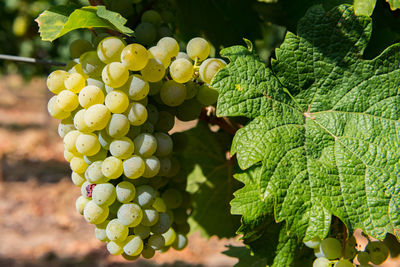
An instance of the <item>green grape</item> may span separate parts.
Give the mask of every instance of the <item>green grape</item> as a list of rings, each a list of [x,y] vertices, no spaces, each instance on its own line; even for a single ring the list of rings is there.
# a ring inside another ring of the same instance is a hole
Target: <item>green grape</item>
[[[165,213],[159,213],[159,218],[157,222],[157,223],[152,226],[151,227],[151,232],[153,232],[155,234],[162,234],[166,232],[171,226],[172,225],[172,221],[169,215]]]
[[[119,139],[115,139],[111,142],[110,147],[110,154],[114,156],[121,159],[125,159],[130,158],[134,151],[134,144],[132,140],[130,138],[126,137],[122,137]]]
[[[165,242],[165,246],[169,246],[172,245],[176,238],[176,233],[172,227],[170,227],[166,232],[161,235],[164,237]]]
[[[78,130],[83,133],[89,133],[93,131],[86,123],[84,119],[84,115],[85,115],[86,111],[85,109],[81,109],[75,114],[74,119],[74,127]]]
[[[132,179],[136,179],[140,177],[144,172],[145,168],[145,166],[144,162],[142,158],[136,155],[133,156],[127,159],[123,162],[123,172],[126,177]]]
[[[123,164],[121,159],[111,156],[109,157],[108,157],[103,161],[102,168],[103,175],[110,179],[115,179],[119,177],[123,174]]]
[[[329,259],[333,259],[340,258],[342,249],[340,241],[335,238],[327,238],[323,240],[322,239],[320,246],[320,250],[323,255],[327,258]]]
[[[133,102],[131,107],[130,107],[128,115],[128,119],[133,126],[138,126],[143,124],[147,119],[148,114],[147,111],[146,107],[142,104],[138,102]]]
[[[366,265],[368,264],[370,260],[370,256],[368,252],[364,251],[363,252],[359,252],[357,255],[357,260],[358,260],[360,264]]]
[[[76,141],[81,132],[76,130],[73,130],[69,132],[64,136],[63,141],[65,149],[73,153],[78,153],[76,147]]]
[[[169,69],[171,77],[173,78],[173,80],[179,83],[185,83],[191,80],[194,74],[194,68],[191,62],[183,58],[181,58],[173,61]]]
[[[109,110],[105,105],[101,104],[96,104],[91,106],[86,110],[86,111],[84,115],[84,120],[87,125],[94,130],[100,130],[104,129],[107,125],[111,117],[111,114]]]
[[[118,211],[117,216],[119,220],[122,224],[127,226],[130,227],[134,227],[138,226],[141,222],[143,217],[143,213],[141,208],[140,207],[140,206],[134,203],[128,203],[126,204],[122,204]]]
[[[127,135],[129,138],[133,139],[138,136],[141,132],[141,127],[139,126],[135,127],[137,126],[134,126],[130,127],[130,129]]]
[[[126,254],[130,256],[135,256],[140,255],[143,249],[143,242],[141,238],[137,236],[131,235],[132,236],[128,236],[125,242],[123,249]]]
[[[160,162],[158,158],[154,156],[150,156],[152,157],[146,158],[144,160],[145,166],[145,170],[142,176],[148,178],[149,178],[153,177],[157,175],[160,169]]]
[[[178,173],[180,169],[180,164],[178,160],[176,158],[172,157],[171,160],[171,167],[170,172],[165,176],[168,177],[173,177],[178,174]]]
[[[64,138],[67,133],[73,130],[75,130],[75,125],[74,127],[73,121],[71,117],[67,117],[69,118],[64,119],[59,123],[58,128],[58,133],[61,138]]]
[[[81,186],[86,180],[82,175],[75,172],[72,172],[71,177],[72,182],[77,186]]]
[[[121,242],[111,241],[107,243],[107,248],[108,252],[112,255],[121,255],[123,252],[123,243]]]
[[[107,237],[106,233],[106,229],[107,225],[109,222],[109,220],[107,220],[101,223],[96,225],[95,230],[95,237],[99,240],[103,242],[107,242],[110,240]]]
[[[166,111],[160,111],[159,114],[159,119],[157,123],[155,125],[155,130],[166,132],[170,131],[173,127],[175,123],[175,119],[173,115],[170,113]]]
[[[94,155],[90,156],[84,156],[84,159],[86,163],[91,164],[97,161],[102,161],[107,157],[108,151],[104,150],[105,149],[100,149],[99,152]]]
[[[212,105],[217,102],[218,96],[219,95],[217,90],[214,89],[209,87],[206,85],[202,85],[199,89],[197,94],[196,99],[202,104],[206,106]]]
[[[69,112],[75,110],[79,105],[78,96],[74,93],[70,91],[66,90],[63,90],[57,95],[56,102],[59,108],[65,111]]]
[[[122,64],[128,68],[129,70],[136,71],[142,70],[147,64],[149,59],[149,55],[148,52],[145,47],[139,44],[135,43],[127,46],[122,50],[121,56],[121,60]]]
[[[160,81],[152,83],[149,83],[149,91],[148,95],[153,96],[153,95],[157,95],[160,91],[163,84],[162,80],[160,80]]]
[[[68,72],[61,70],[55,70],[57,71],[53,71],[47,78],[46,83],[48,88],[52,93],[57,94],[64,90],[66,90],[64,83],[66,79],[69,75]]]
[[[187,92],[185,100],[191,99],[197,95],[200,85],[192,81],[190,81],[185,84],[187,90],[185,91]]]
[[[48,102],[47,108],[50,115],[54,118],[62,120],[70,116],[70,112],[65,111],[60,108],[57,104],[57,95],[56,95],[51,98],[50,99]]]
[[[311,240],[304,242],[304,245],[310,248],[315,249],[320,247],[321,239],[318,237],[314,238],[311,239]]]
[[[192,62],[192,59],[186,54],[188,53],[182,52],[178,52],[177,57],[176,55],[176,59],[178,59],[182,58],[186,59],[190,62]]]
[[[101,75],[102,69],[103,69],[105,65],[99,58],[96,51],[90,51],[83,54],[79,57],[79,61],[82,67],[83,72],[89,76],[92,77],[100,77]]]
[[[151,208],[145,208],[147,209],[143,209],[143,216],[141,224],[145,226],[152,226],[156,224],[159,218],[159,214],[155,209]]]
[[[389,254],[389,250],[385,244],[383,242],[379,241],[373,241],[368,243],[365,249],[365,251],[369,253],[370,257],[370,261],[374,264],[379,265],[383,263],[388,258]]]
[[[148,95],[149,91],[149,83],[143,79],[144,78],[140,75],[136,74],[131,76],[126,84],[129,97],[131,99],[135,101],[138,101],[143,99]]]
[[[76,200],[76,206],[75,204],[76,209],[79,214],[83,215],[85,206],[90,202],[90,199],[87,199],[87,198],[83,196],[79,196]]]
[[[161,212],[166,212],[167,208],[165,202],[161,199],[163,198],[157,197],[156,196],[154,203],[153,202],[152,206],[156,211]]]
[[[155,83],[156,82],[161,81],[165,74],[165,68],[162,62],[154,58],[150,58],[148,61],[147,65],[140,71],[142,76],[146,81]]]
[[[86,221],[92,224],[99,224],[105,221],[106,220],[109,213],[109,210],[107,206],[100,206],[96,204],[93,200],[90,200],[86,205],[84,209],[83,215]]]
[[[116,88],[123,86],[128,80],[129,76],[129,72],[128,70],[122,63],[118,62],[113,62],[108,64],[103,68],[102,73],[102,79],[105,84],[111,87]]]
[[[183,250],[186,246],[188,241],[186,236],[180,233],[179,232],[176,236],[175,240],[172,245],[172,247],[176,250]]]
[[[26,33],[29,26],[29,18],[26,16],[18,15],[14,20],[12,26],[12,30],[15,36],[22,37]]]
[[[201,113],[202,105],[196,100],[198,99],[191,99],[186,101],[181,105],[177,107],[177,113],[176,115],[179,120],[184,121],[189,121],[193,120],[198,119]]]
[[[331,263],[328,258],[322,257],[318,257],[313,263],[313,267],[331,267]]]
[[[111,118],[106,128],[106,132],[108,136],[115,138],[121,138],[126,135],[129,131],[130,127],[130,123],[128,119],[125,115],[121,114],[112,114]],[[109,144],[108,142],[109,146],[111,142],[111,139]]]
[[[74,58],[79,58],[82,54],[86,52],[94,49],[92,45],[89,41],[81,39],[77,39],[72,42],[69,47],[69,50],[71,58],[76,59]]]
[[[357,243],[355,237],[353,236],[351,236],[347,241],[345,246],[343,258],[348,259],[354,259],[354,258],[357,254],[358,250],[357,252],[356,246],[357,248]]]
[[[173,36],[173,32],[172,31],[169,27],[168,25],[163,25],[159,27],[157,31],[158,35],[159,40],[160,39],[166,37],[171,37]]]
[[[70,73],[65,80],[64,83],[66,89],[74,93],[79,93],[86,85],[86,79],[82,74],[78,73]]]
[[[158,26],[161,24],[162,20],[161,16],[157,11],[153,10],[148,10],[144,12],[141,18],[141,22],[145,22],[150,23],[156,26]]]
[[[92,156],[98,153],[101,147],[96,135],[92,133],[82,133],[77,137],[76,142],[76,147],[78,152],[84,155],[91,156]]]
[[[95,203],[100,206],[108,206],[112,204],[115,201],[116,197],[116,191],[114,185],[110,183],[103,183],[95,186],[92,193],[92,198]]]
[[[167,134],[160,132],[158,132],[154,134],[155,139],[156,137],[157,144],[157,148],[155,154],[156,156],[163,157],[167,156],[171,154],[173,149],[173,143],[171,137]]]
[[[122,223],[119,219],[112,219],[108,224],[106,228],[106,234],[109,240],[118,242],[122,242],[123,241],[127,238],[129,231],[128,227],[123,224]]]
[[[139,225],[134,228],[134,233],[135,235],[140,237],[143,240],[150,236],[150,227],[141,225]]]
[[[146,259],[151,259],[155,254],[155,250],[152,248],[147,246],[145,247],[144,247],[141,253],[142,257]]]
[[[154,234],[149,237],[147,245],[151,247],[152,249],[156,250],[160,249],[165,245],[165,241],[164,237],[160,234]]]
[[[135,200],[133,200],[141,206],[141,207],[146,208],[151,207],[155,200],[156,196],[156,192],[151,186],[147,185],[141,185],[136,188],[136,193]]]
[[[118,183],[116,187],[116,192],[117,200],[122,203],[126,203],[131,202],[134,198],[136,194],[136,190],[135,186],[132,183],[125,181]]]
[[[152,134],[154,131],[154,125],[148,122],[147,122],[141,125],[141,133],[147,133]]]
[[[211,82],[216,73],[222,68],[226,66],[226,62],[221,59],[213,58],[209,58],[202,62],[199,69],[199,73],[201,80],[205,82],[206,83],[211,84]]]
[[[114,62],[119,62],[120,60],[121,54],[123,50],[125,47],[125,43],[119,38],[111,36],[112,37],[107,37],[101,40],[97,47],[97,54],[99,59],[103,62],[107,64]]]
[[[70,162],[70,166],[71,170],[77,173],[81,174],[85,172],[89,165],[86,163],[82,157],[73,157]]]
[[[186,209],[183,208],[173,209],[174,218],[174,222],[177,224],[182,224],[186,222],[188,217],[187,212],[186,214]]]
[[[108,135],[106,131],[103,130],[98,133],[98,139],[103,149],[104,149],[108,150],[109,148],[110,143],[112,142],[113,138]],[[111,130],[112,129],[113,126],[110,126],[112,125],[111,122],[109,127]],[[110,129],[110,133],[111,131]]]
[[[198,37],[191,39],[188,43],[186,49],[186,51],[189,57],[193,60],[198,59],[199,61],[203,61],[204,60],[209,56],[210,52],[210,46],[208,42],[204,39],[200,37]]]
[[[170,37],[163,37],[158,41],[157,46],[161,48],[166,51],[165,52],[169,57],[170,58],[177,57],[179,52],[179,47],[178,43],[174,38]]]
[[[85,176],[87,180],[91,183],[96,184],[104,183],[108,181],[109,180],[107,177],[106,178],[102,172],[102,166],[103,162],[101,159],[100,161],[96,161],[89,165],[87,169],[86,168]]]
[[[157,140],[153,135],[145,133],[142,133],[134,139],[135,154],[145,157],[149,157],[153,155],[156,152],[157,148]]]
[[[184,101],[186,97],[186,89],[185,85],[176,82],[172,80],[168,80],[170,81],[165,82],[162,87],[160,92],[160,96],[163,103],[169,106],[175,107],[181,105]]]
[[[354,267],[353,262],[352,264],[349,260],[345,259],[342,259],[335,263],[334,267]]]
[[[154,46],[150,48],[148,50],[152,58],[154,58],[160,61],[161,61],[165,68],[168,68],[171,62],[171,58],[167,52],[166,50],[161,47],[157,46]]]
[[[98,87],[94,85],[89,85],[85,87],[79,92],[79,94],[78,99],[81,106],[86,109],[93,105],[98,104],[103,104],[103,103],[105,99],[103,91]]]
[[[154,125],[155,124],[156,124],[159,118],[159,114],[157,109],[154,105],[148,104],[147,107],[148,116],[147,121],[148,122]]]
[[[177,190],[173,188],[170,188],[163,192],[161,196],[168,208],[174,209],[179,207],[182,203],[183,197],[182,199],[182,194]]]
[[[129,104],[129,99],[127,95],[122,91],[118,90],[114,90],[111,92],[109,92],[105,98],[105,104],[108,109],[113,113],[122,113],[128,108]]]
[[[141,22],[135,29],[135,35],[138,42],[144,45],[151,45],[155,40],[157,36],[157,31],[154,25],[150,23],[146,22]]]

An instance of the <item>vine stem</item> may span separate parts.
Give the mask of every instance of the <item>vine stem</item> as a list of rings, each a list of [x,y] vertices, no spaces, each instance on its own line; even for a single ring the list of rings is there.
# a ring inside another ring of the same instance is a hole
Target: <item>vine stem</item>
[[[242,126],[236,123],[232,122],[229,118],[225,117],[217,117],[215,107],[211,106],[210,106],[203,108],[199,117],[199,119],[218,126],[225,131],[233,135],[235,134],[237,130],[238,130],[243,127]]]
[[[28,63],[41,64],[47,65],[62,66],[66,66],[66,64],[65,63],[49,60],[33,58],[16,56],[1,54],[0,55],[0,59],[12,61]]]

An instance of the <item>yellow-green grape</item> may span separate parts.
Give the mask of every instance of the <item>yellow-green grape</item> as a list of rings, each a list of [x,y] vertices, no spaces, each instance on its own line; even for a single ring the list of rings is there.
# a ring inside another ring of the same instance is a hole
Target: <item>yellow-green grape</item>
[[[139,44],[135,43],[136,44],[131,44],[126,46],[123,50],[121,54],[121,60],[122,64],[130,70],[134,71],[138,71],[143,69],[147,64],[149,59],[149,55],[147,49],[143,46]]]
[[[162,193],[161,197],[164,201],[168,208],[173,209],[177,208],[181,205],[183,200],[182,195],[179,191],[173,188],[170,188],[168,189]]]
[[[367,265],[368,264],[370,260],[370,256],[368,252],[364,251],[363,252],[359,252],[357,255],[357,260],[358,260],[360,264],[365,265]]]
[[[150,23],[156,26],[158,26],[161,24],[162,20],[161,16],[157,11],[153,10],[148,10],[144,12],[141,18],[141,22],[145,22]]]
[[[79,174],[75,172],[72,172],[71,177],[72,182],[77,186],[81,186],[86,180],[83,175]]]
[[[113,138],[120,138],[126,135],[129,131],[130,127],[130,123],[128,119],[125,115],[121,114],[113,114],[106,128],[106,131],[109,136]]]
[[[193,98],[197,95],[200,85],[192,81],[190,81],[186,83],[185,84],[187,90],[185,91],[187,92],[185,100],[188,100]]]
[[[127,95],[122,91],[118,90],[114,90],[110,92],[109,92],[105,98],[105,104],[108,109],[113,113],[122,113],[128,108],[129,104],[129,99]]]
[[[218,91],[206,85],[202,85],[201,87],[200,85],[198,92],[196,96],[197,100],[202,104],[206,106],[212,105],[217,102],[218,96],[219,95]]]
[[[145,133],[138,135],[134,140],[135,154],[138,155],[145,157],[149,157],[151,156],[156,152],[157,148],[157,140],[153,135]]]
[[[148,97],[146,97],[142,99],[137,101],[137,102],[143,104],[141,105],[147,106],[148,102]]]
[[[128,203],[126,204],[122,204],[120,208],[118,209],[117,216],[119,220],[122,224],[127,226],[130,227],[135,227],[139,225],[142,220],[143,214],[142,210],[139,205],[138,205],[134,203]]]
[[[318,257],[314,260],[313,265],[313,267],[331,267],[332,265],[330,260],[325,257],[324,257],[320,256],[322,257]]]
[[[339,261],[335,263],[334,267],[354,267],[353,263],[346,259],[343,259],[339,260]]]
[[[187,243],[188,241],[186,236],[180,233],[179,232],[176,236],[175,240],[172,245],[173,248],[177,250],[183,250],[187,245]]]
[[[183,103],[186,97],[186,86],[182,84],[171,80],[166,82],[165,82],[162,88],[161,87],[160,95],[161,99],[163,102],[165,104],[173,107],[178,106]]]
[[[107,206],[100,206],[96,204],[93,200],[90,200],[85,206],[83,214],[86,221],[92,224],[99,224],[103,222],[107,219],[109,212],[109,210]]]
[[[102,79],[105,84],[111,87],[116,88],[123,86],[127,81],[129,77],[129,72],[128,70],[122,63],[118,62],[112,62],[104,67],[102,71]]]
[[[161,235],[164,237],[165,242],[165,246],[169,246],[173,244],[176,238],[176,233],[175,231],[171,226],[166,232]]]
[[[336,259],[341,257],[342,249],[342,248],[341,244],[339,240],[335,238],[330,237],[321,241],[319,249],[323,256],[331,260]]]
[[[148,241],[147,245],[151,247],[152,249],[156,250],[160,249],[165,245],[165,241],[164,237],[160,234],[152,234],[148,240]]]
[[[75,206],[78,213],[82,215],[83,215],[85,206],[90,202],[90,199],[88,199],[83,196],[79,196],[76,200]]]
[[[64,82],[69,75],[69,73],[65,71],[61,70],[55,70],[57,71],[53,71],[47,78],[46,83],[48,88],[52,93],[57,94],[61,92],[62,90],[66,90],[64,83]]]
[[[116,197],[116,193],[114,185],[110,183],[100,183],[102,184],[97,184],[94,188],[92,192],[92,198],[95,203],[100,206],[108,206],[110,205],[115,201]]]
[[[179,52],[177,56],[176,55],[176,59],[183,58],[189,60],[191,63],[192,59],[186,54],[188,53],[183,52]]]
[[[131,183],[127,181],[124,181],[117,184],[116,189],[117,200],[122,203],[127,203],[131,202],[134,198],[136,194],[136,190],[135,186]]]
[[[70,166],[71,170],[77,173],[81,173],[80,174],[85,172],[89,165],[84,161],[83,157],[73,157],[70,162]]]
[[[174,81],[178,82],[179,83],[185,83],[189,81],[193,76],[194,74],[194,70],[193,66],[191,62],[185,59],[181,58],[182,59],[177,59],[174,61],[172,63],[169,70],[170,70],[170,74]]]
[[[131,261],[137,260],[140,256],[141,255],[134,256],[130,256],[125,253],[122,253],[122,257],[126,260]]]
[[[84,115],[84,119],[87,125],[94,130],[100,130],[104,129],[107,125],[111,117],[111,114],[109,110],[105,105],[101,104],[96,104],[91,106],[86,110],[86,111]]]
[[[146,22],[141,22],[135,29],[135,35],[138,42],[144,45],[151,45],[155,40],[157,36],[157,31],[154,25],[150,23]]]
[[[86,123],[84,119],[84,116],[86,111],[85,109],[81,109],[75,114],[74,119],[74,127],[81,132],[91,132],[93,131]]]
[[[142,125],[147,119],[148,114],[147,111],[146,107],[142,104],[138,102],[133,102],[131,107],[130,107],[128,115],[128,119],[132,125],[137,126]]]
[[[94,154],[96,155],[88,156],[84,155],[84,160],[89,164],[91,164],[96,161],[100,161],[104,160],[107,156],[107,151],[101,148],[98,153]]]
[[[71,58],[76,59],[74,58],[79,58],[82,54],[86,52],[94,49],[92,45],[89,41],[81,39],[77,39],[72,42],[69,47],[69,50]]]
[[[102,166],[103,162],[101,159],[100,161],[96,161],[90,164],[86,170],[85,173],[85,177],[87,180],[89,182],[93,184],[100,184],[109,181],[109,178],[105,177],[102,171]]]
[[[123,161],[123,172],[125,176],[131,179],[135,179],[139,178],[143,174],[145,170],[145,166],[144,162],[142,158],[136,155],[133,155],[133,156]]]
[[[163,86],[163,82],[161,81],[160,81],[153,83],[149,83],[149,91],[148,95],[153,96],[153,95],[157,95],[160,91],[162,86]]]
[[[151,259],[155,254],[155,250],[153,248],[146,246],[145,246],[142,251],[141,254],[143,258],[147,259]]]
[[[71,74],[79,74],[85,79],[86,79],[90,77],[85,73],[84,72],[82,68],[81,64],[75,64],[72,68],[68,70],[68,73]]]
[[[141,224],[145,226],[152,226],[156,224],[159,218],[159,214],[155,209],[151,208],[147,208],[142,210],[143,212],[143,216]]]
[[[82,133],[77,137],[76,142],[76,147],[78,152],[84,155],[90,156],[94,155],[100,151],[101,146],[96,135],[92,133]]]
[[[162,62],[154,58],[150,58],[148,61],[147,65],[141,70],[141,74],[146,81],[151,82],[156,82],[161,81],[165,74],[165,68]]]
[[[84,53],[79,57],[79,61],[82,67],[83,72],[89,76],[92,77],[100,77],[105,64],[99,59],[96,51],[91,51]]]
[[[141,238],[137,236],[132,235],[127,237],[123,249],[126,254],[130,256],[135,256],[140,255],[143,249],[143,242]]]
[[[81,106],[86,109],[93,105],[98,104],[103,104],[105,98],[104,95],[103,91],[98,87],[94,85],[89,85],[85,87],[84,87],[79,93],[78,99]]]
[[[151,231],[149,227],[141,225],[136,225],[138,226],[134,227],[133,231],[135,235],[140,237],[143,240],[150,236]]]
[[[125,47],[125,45],[123,41],[119,38],[115,37],[111,36],[113,37],[107,37],[105,38],[98,44],[97,49],[97,54],[100,60],[105,63],[108,64],[112,62],[119,62],[120,60],[121,55],[122,51]]]
[[[114,156],[121,159],[126,159],[128,158],[133,154],[134,150],[134,144],[130,138],[126,137],[122,137],[119,139],[115,139],[111,142],[110,147],[110,154]]]
[[[66,150],[70,151],[72,153],[77,153],[76,145],[76,141],[78,137],[81,133],[81,132],[77,130],[73,130],[66,134],[64,138],[63,139],[64,146]]]
[[[127,238],[129,231],[128,227],[124,225],[117,219],[114,219],[110,221],[106,228],[106,233],[109,240],[114,241],[120,242],[125,240]]]
[[[115,256],[120,255],[123,253],[123,243],[121,242],[111,241],[107,243],[107,249],[110,254]]]
[[[105,221],[101,223],[96,225],[95,230],[95,237],[100,241],[104,242],[108,242],[109,240],[106,234],[106,228],[109,222],[109,220],[105,220]]]
[[[78,93],[84,88],[86,84],[86,80],[84,76],[83,76],[79,73],[72,73],[68,75],[68,76],[65,80],[64,84],[66,89],[69,90],[74,93]]]
[[[206,83],[211,84],[211,82],[216,73],[222,68],[226,66],[226,62],[221,59],[215,58],[209,58],[202,62],[199,69],[199,73],[201,80],[205,82]]]
[[[57,95],[56,95],[49,99],[49,101],[47,107],[49,114],[54,118],[61,120],[66,118],[70,116],[70,112],[66,111],[65,111],[58,106],[57,103]]]
[[[154,136],[156,138],[157,142],[157,148],[156,153],[155,151],[156,156],[163,157],[167,156],[171,154],[173,149],[173,142],[170,136],[169,135],[164,133],[158,132],[159,133],[155,133]]]
[[[71,117],[67,117],[69,118],[64,119],[59,123],[58,128],[58,133],[61,138],[65,138],[63,137],[69,132],[75,129],[72,118]]]
[[[383,242],[379,241],[373,241],[368,243],[365,249],[365,251],[369,253],[370,257],[370,261],[374,264],[379,265],[383,263],[388,258],[389,254],[389,250],[385,244]]]
[[[149,50],[148,50],[152,58],[159,59],[157,60],[161,61],[165,68],[169,68],[168,67],[171,62],[171,58],[167,52],[167,51],[162,48],[162,47],[156,46],[149,48]]]
[[[158,158],[154,156],[150,156],[152,157],[146,158],[144,159],[145,165],[145,170],[143,174],[143,177],[150,178],[155,176],[159,173],[160,167],[160,162]]]
[[[165,203],[162,199],[161,197],[156,197],[154,203],[153,202],[152,206],[156,211],[161,212],[166,212],[167,208]]]
[[[209,56],[210,52],[210,46],[208,42],[204,39],[200,37],[198,37],[191,39],[188,43],[186,49],[186,51],[189,57],[193,60],[198,59],[199,61],[203,61],[204,60]]]
[[[149,91],[149,83],[143,79],[144,78],[140,75],[135,74],[135,75],[130,76],[129,80],[128,81],[125,85],[124,87],[127,86],[127,91],[130,98],[135,101],[138,101],[143,99],[148,95]]]
[[[177,41],[174,38],[170,37],[163,37],[158,41],[157,46],[165,50],[165,52],[170,58],[177,57],[179,52],[179,45]]]
[[[112,156],[108,157],[103,161],[102,168],[103,175],[110,179],[115,179],[121,176],[124,170],[122,160]]]
[[[62,90],[57,96],[56,102],[59,107],[63,110],[69,112],[75,110],[79,105],[78,96],[74,93],[70,91],[66,90]]]

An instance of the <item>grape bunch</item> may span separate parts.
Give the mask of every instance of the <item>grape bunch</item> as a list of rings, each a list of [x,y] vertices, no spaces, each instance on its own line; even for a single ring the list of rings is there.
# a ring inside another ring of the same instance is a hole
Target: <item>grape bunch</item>
[[[314,249],[316,258],[313,264],[313,267],[354,267],[353,260],[356,257],[359,264],[356,266],[363,267],[371,267],[370,262],[377,265],[381,264],[389,257],[389,250],[383,242],[379,241],[370,241],[366,246],[364,251],[357,251],[357,244],[353,235],[345,244],[343,249],[341,242],[335,238],[329,237],[321,241],[318,237],[304,243],[307,247]]]
[[[139,43],[126,44],[125,40],[119,37],[99,35],[92,43],[84,40],[77,40],[71,44],[70,53],[73,59],[64,70],[57,70],[48,75],[47,82],[48,89],[55,94],[48,102],[48,110],[51,116],[61,120],[57,131],[63,139],[65,149],[64,155],[72,170],[71,178],[73,183],[81,188],[81,194],[76,201],[76,209],[88,222],[95,225],[95,236],[101,241],[106,242],[108,251],[113,255],[121,255],[129,260],[134,260],[141,255],[145,258],[152,258],[156,251],[165,252],[171,247],[177,250],[183,249],[187,244],[187,235],[190,229],[187,220],[191,205],[191,195],[185,191],[187,178],[180,174],[180,163],[173,155],[173,140],[168,133],[174,125],[176,115],[180,120],[191,120],[197,118],[202,108],[216,102],[218,93],[208,85],[217,71],[225,65],[224,61],[214,58],[207,59],[210,52],[210,45],[205,39],[197,37],[189,41],[185,52],[181,52],[177,41],[170,37],[161,38],[156,45],[147,49]]]

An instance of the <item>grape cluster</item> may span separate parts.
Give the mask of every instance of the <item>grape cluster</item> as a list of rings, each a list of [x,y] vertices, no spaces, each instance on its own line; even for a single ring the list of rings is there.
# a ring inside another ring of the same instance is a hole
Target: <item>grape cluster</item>
[[[141,254],[145,258],[150,258],[158,251],[166,251],[171,247],[180,251],[186,246],[189,227],[187,220],[190,209],[191,197],[186,191],[186,177],[182,177],[178,160],[173,157],[173,141],[168,133],[174,125],[175,115],[182,120],[192,120],[199,116],[202,107],[216,103],[218,93],[208,85],[217,71],[226,64],[221,59],[207,59],[210,52],[210,47],[207,41],[201,38],[195,38],[189,41],[185,52],[180,52],[180,48],[176,40],[170,37],[161,38],[156,45],[147,49],[139,43],[126,44],[122,38],[101,35],[91,43],[84,40],[78,40],[72,43],[70,50],[73,61],[67,66],[67,70],[57,70],[48,75],[47,82],[48,89],[55,94],[48,102],[48,111],[53,117],[61,120],[58,129],[59,134],[63,139],[65,150],[64,155],[73,171],[71,177],[74,184],[81,187],[82,194],[76,201],[76,209],[90,223],[96,225],[95,234],[100,241],[106,242],[108,251],[114,255],[121,255],[129,260],[137,259]]]
[[[379,241],[370,241],[366,246],[364,251],[357,251],[357,244],[353,235],[345,244],[344,248],[342,247],[342,243],[336,238],[329,237],[323,240],[316,238],[304,243],[307,247],[314,249],[316,258],[313,264],[313,267],[354,267],[353,260],[356,256],[359,263],[358,267],[373,267],[368,263],[370,262],[377,265],[381,264],[389,257],[389,250],[383,242]]]

